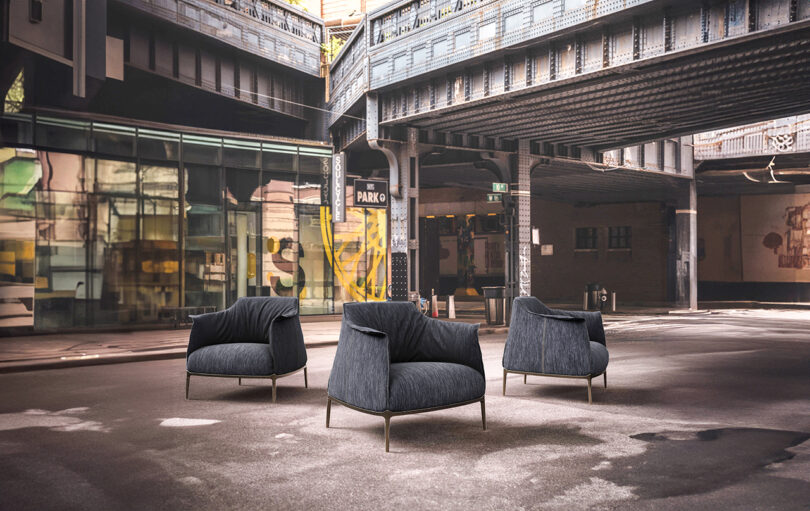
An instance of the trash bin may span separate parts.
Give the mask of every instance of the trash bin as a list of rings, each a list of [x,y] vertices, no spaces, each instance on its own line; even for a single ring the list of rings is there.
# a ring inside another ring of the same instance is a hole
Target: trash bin
[[[482,287],[484,295],[486,320],[488,325],[496,325],[504,323],[505,297],[505,286],[489,286],[487,287]]]
[[[587,310],[601,310],[607,306],[607,291],[598,283],[588,283],[585,287],[587,307]]]

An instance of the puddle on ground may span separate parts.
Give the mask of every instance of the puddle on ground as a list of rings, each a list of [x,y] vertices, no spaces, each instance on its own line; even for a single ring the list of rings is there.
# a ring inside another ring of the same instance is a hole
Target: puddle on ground
[[[679,431],[637,434],[630,437],[650,443],[643,454],[614,460],[611,468],[599,471],[602,478],[623,487],[634,487],[634,493],[640,498],[658,498],[705,493],[734,484],[761,471],[772,464],[789,460],[796,455],[788,449],[810,439],[810,434],[801,432],[750,428],[727,428],[690,432]]]

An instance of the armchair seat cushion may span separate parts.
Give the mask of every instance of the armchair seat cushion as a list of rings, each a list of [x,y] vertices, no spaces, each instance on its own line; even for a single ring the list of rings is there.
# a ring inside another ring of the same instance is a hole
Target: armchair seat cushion
[[[607,348],[601,343],[590,341],[591,361],[591,369],[590,374],[595,375],[599,375],[605,371],[609,360],[609,356]]]
[[[471,367],[459,364],[443,362],[405,362],[390,364],[389,376],[390,380],[389,402],[391,411],[406,411],[451,405],[481,398],[485,392],[485,380],[483,375]]]
[[[192,352],[187,359],[187,371],[195,373],[247,376],[267,376],[274,373],[274,366],[269,344],[265,343],[248,343],[234,343],[218,344],[202,347]]]

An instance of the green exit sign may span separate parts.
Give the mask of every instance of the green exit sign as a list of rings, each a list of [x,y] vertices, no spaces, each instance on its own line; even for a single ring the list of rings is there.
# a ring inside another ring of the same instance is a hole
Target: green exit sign
[[[507,192],[507,183],[492,183],[492,191],[495,192]]]
[[[498,202],[502,201],[502,195],[499,193],[488,193],[487,196],[487,202]]]

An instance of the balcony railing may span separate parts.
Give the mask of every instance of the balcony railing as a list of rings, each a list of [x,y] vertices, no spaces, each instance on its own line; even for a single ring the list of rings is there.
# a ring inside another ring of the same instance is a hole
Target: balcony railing
[[[753,156],[766,156],[790,153],[810,152],[810,115],[803,115],[766,122],[698,134],[694,136],[694,159],[699,160],[707,160]]]
[[[242,7],[235,9],[225,4],[224,0],[117,0],[143,11],[147,12],[186,28],[205,34],[247,52],[315,76],[320,76],[320,45],[323,40],[323,22],[318,18],[274,0],[261,0],[257,2],[241,2]]]
[[[522,44],[535,39],[605,17],[655,0],[551,0],[543,2],[527,2],[520,0],[404,0],[369,14],[369,48],[371,72],[370,87],[376,89],[425,73],[463,62],[488,53]]]
[[[361,98],[368,88],[368,69],[366,27],[366,19],[363,19],[346,42],[330,66],[330,125],[336,121]]]

